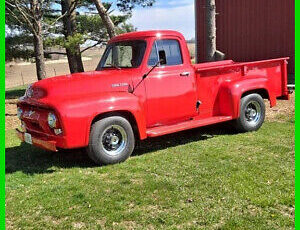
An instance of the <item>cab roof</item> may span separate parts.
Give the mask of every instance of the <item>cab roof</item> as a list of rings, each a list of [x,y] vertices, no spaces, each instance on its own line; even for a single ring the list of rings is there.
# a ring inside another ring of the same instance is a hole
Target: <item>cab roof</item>
[[[145,31],[131,32],[119,35],[113,38],[112,38],[110,42],[113,42],[122,40],[126,40],[139,39],[149,37],[156,37],[171,36],[175,36],[181,39],[184,39],[183,35],[180,33],[176,31],[170,30],[148,30],[150,31]]]

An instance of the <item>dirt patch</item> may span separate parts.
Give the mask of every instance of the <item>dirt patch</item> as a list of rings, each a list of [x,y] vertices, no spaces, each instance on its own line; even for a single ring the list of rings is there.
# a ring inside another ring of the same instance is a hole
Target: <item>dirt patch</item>
[[[9,99],[5,100],[5,130],[8,130],[18,128],[20,125],[20,121],[17,116],[17,109],[16,102],[17,104],[17,99]]]
[[[282,118],[289,118],[294,117],[295,113],[295,95],[293,92],[289,101],[283,100],[277,100],[277,104],[275,107],[271,108],[269,107],[269,103],[270,102],[266,101],[266,120],[269,121],[275,121],[286,120]]]

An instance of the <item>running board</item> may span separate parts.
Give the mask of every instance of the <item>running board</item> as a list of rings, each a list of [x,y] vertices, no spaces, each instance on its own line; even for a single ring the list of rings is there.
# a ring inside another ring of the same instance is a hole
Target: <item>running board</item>
[[[146,131],[148,137],[153,137],[160,136],[172,133],[181,131],[195,128],[214,124],[227,121],[232,120],[232,116],[216,116],[208,118],[196,120],[192,120],[179,123],[172,125],[168,125],[151,128]]]

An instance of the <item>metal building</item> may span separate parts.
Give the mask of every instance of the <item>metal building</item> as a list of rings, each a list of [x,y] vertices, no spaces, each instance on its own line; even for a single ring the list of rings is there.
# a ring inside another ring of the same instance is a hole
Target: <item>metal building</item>
[[[235,61],[248,61],[259,60],[289,56],[291,58],[289,62],[288,70],[290,74],[294,74],[295,56],[294,50],[295,48],[295,4],[294,0],[216,0],[217,22],[217,49],[226,54],[226,59],[232,59]],[[205,61],[205,0],[195,0],[196,24],[197,61],[201,62]]]

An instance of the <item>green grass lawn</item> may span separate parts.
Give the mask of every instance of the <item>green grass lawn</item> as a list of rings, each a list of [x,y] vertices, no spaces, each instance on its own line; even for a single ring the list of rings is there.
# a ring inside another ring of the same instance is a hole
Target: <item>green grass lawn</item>
[[[258,132],[235,134],[223,129],[222,126],[198,129],[153,139],[142,142],[131,158],[122,164],[101,167],[95,166],[80,150],[61,153],[50,153],[19,142],[12,131],[6,131],[6,229],[68,229],[72,228],[91,229],[252,229],[294,229],[294,119],[282,117],[279,122],[266,122]]]

